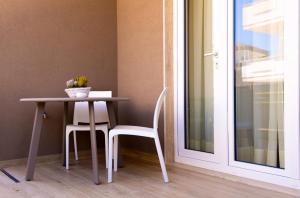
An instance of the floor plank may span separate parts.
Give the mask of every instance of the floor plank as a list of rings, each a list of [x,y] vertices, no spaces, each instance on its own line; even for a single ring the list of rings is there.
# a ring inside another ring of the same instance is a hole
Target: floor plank
[[[290,198],[295,197],[289,195],[251,186],[244,184],[223,179],[176,167],[169,167],[168,171],[170,179],[170,183],[164,185],[161,173],[160,168],[157,164],[130,158],[125,159],[126,166],[118,171],[113,178],[113,183],[107,184],[106,180],[107,174],[103,162],[100,166],[100,175],[101,185],[95,186],[92,181],[91,159],[84,159],[72,164],[70,170],[66,171],[61,165],[59,161],[39,163],[36,168],[35,180],[30,182],[24,181],[25,169],[25,165],[18,165],[6,167],[5,169],[21,181],[21,183],[15,183],[4,175],[0,173],[0,198],[23,197],[60,197],[69,198],[78,197],[82,198],[93,197],[98,197],[113,198],[118,197],[143,198],[152,197],[156,198],[163,197],[182,198],[180,197],[189,198],[199,197],[208,198],[250,198],[254,197],[265,198]]]

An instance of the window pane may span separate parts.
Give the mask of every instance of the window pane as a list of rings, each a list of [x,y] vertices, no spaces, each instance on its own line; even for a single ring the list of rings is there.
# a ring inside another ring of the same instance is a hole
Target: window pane
[[[280,168],[284,168],[284,69],[283,58],[284,44],[283,39],[284,33],[283,0],[235,0],[235,99],[235,134],[236,160]]]
[[[186,10],[187,14],[186,27],[186,92],[186,114],[185,112],[186,120],[186,149],[194,150],[211,153],[214,152],[214,119],[213,115],[214,113],[213,76],[213,55],[205,56],[213,51],[212,42],[212,15],[211,0],[186,0]]]

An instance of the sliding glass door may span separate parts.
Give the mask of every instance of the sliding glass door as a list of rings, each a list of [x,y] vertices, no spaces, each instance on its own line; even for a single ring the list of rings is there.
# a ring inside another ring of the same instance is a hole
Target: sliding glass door
[[[299,10],[300,2],[296,0],[285,1],[280,0],[177,0],[177,24],[174,36],[178,38],[176,45],[176,101],[177,157],[184,162],[195,163],[207,168],[213,167],[220,170],[230,172],[238,170],[238,174],[264,173],[298,179],[300,170],[300,135],[299,124],[300,120],[299,89],[300,75],[299,62]]]
[[[183,17],[182,32],[183,39],[181,45],[184,56],[181,60],[182,64],[179,72],[180,86],[179,90],[182,94],[179,99],[180,103],[179,109],[183,119],[179,127],[185,133],[180,133],[179,143],[180,147],[179,151],[181,155],[202,160],[211,161],[215,162],[219,161],[220,152],[224,144],[220,141],[226,134],[226,105],[227,99],[226,52],[226,38],[227,34],[226,17],[226,1],[221,2],[217,0],[183,0],[178,2],[180,2],[179,11]]]
[[[229,138],[230,146],[230,163],[231,165],[268,173],[295,177],[299,176],[299,105],[299,74],[298,55],[298,42],[298,31],[293,31],[293,27],[298,20],[292,13],[293,7],[299,4],[295,1],[273,0],[234,0],[230,6],[232,9],[231,27],[232,45],[229,45],[229,57],[231,56],[229,63],[229,67],[232,73],[229,73],[229,88],[229,116],[230,124],[229,131],[231,135]]]

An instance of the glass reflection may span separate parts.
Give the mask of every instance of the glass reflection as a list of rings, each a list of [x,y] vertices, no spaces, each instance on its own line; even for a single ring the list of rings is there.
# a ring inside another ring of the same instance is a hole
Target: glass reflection
[[[235,0],[235,104],[235,134],[236,160],[280,168],[284,168],[284,128],[283,124],[284,116],[284,55],[284,42],[283,37],[284,31],[283,0]]]

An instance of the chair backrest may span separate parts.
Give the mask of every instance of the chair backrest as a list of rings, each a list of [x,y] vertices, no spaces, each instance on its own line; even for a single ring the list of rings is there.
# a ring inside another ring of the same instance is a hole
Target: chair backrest
[[[74,111],[73,125],[77,125],[80,123],[89,123],[89,115],[88,102],[76,102],[75,104]],[[107,102],[101,101],[97,102],[94,102],[95,114],[95,122],[98,123],[109,123],[109,121],[106,103]],[[92,91],[89,93],[89,97],[112,97],[112,91]]]
[[[167,88],[164,88],[159,97],[156,104],[154,115],[153,123],[153,127],[156,131],[158,128],[158,124],[160,112],[162,105],[167,94]]]

